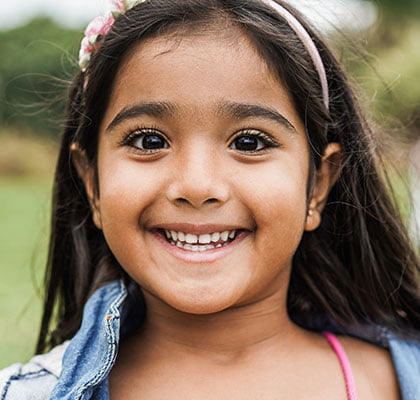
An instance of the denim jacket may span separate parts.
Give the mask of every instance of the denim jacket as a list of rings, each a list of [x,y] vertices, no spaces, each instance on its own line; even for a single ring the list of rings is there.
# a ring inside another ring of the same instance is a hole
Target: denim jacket
[[[16,364],[11,366],[0,372],[0,400],[85,400],[89,399],[100,400],[109,400],[108,383],[108,377],[116,359],[121,332],[120,327],[125,318],[124,303],[127,296],[127,289],[121,281],[116,281],[100,288],[94,293],[85,306],[81,327],[73,339],[62,344],[46,354],[35,356],[26,365]],[[404,341],[383,330],[372,330],[372,337],[362,338],[386,347],[390,350],[399,382],[402,400],[420,400],[420,341]]]

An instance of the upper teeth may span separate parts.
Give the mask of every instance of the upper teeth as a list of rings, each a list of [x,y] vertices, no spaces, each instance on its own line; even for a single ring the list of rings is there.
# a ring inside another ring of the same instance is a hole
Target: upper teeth
[[[197,244],[195,243],[204,244],[208,244],[212,242],[227,241],[234,238],[236,234],[236,230],[210,233],[198,235],[170,230],[165,230],[166,237],[175,241],[185,242],[189,244]]]

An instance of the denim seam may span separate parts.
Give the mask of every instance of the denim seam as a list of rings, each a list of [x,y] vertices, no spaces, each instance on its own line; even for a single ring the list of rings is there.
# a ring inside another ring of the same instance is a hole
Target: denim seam
[[[50,373],[44,369],[40,370],[40,371],[24,373],[25,374],[18,373],[11,375],[3,388],[2,392],[0,395],[0,400],[4,400],[12,381],[18,381],[18,380],[27,378],[32,379],[47,375]]]
[[[120,294],[113,302],[110,307],[111,313],[112,311],[113,318],[106,320],[106,329],[108,338],[111,338],[110,346],[108,348],[104,365],[101,368],[95,376],[89,381],[84,384],[77,392],[75,400],[81,400],[84,394],[88,388],[94,386],[104,378],[105,372],[109,369],[110,365],[115,358],[116,354],[117,345],[115,339],[115,335],[113,330],[112,325],[115,321],[119,319],[119,307],[127,296],[127,292],[125,287],[122,281],[120,279],[119,284],[119,288]]]
[[[9,380],[8,380],[3,388],[2,393],[0,395],[0,400],[4,400],[6,395],[11,382],[11,381],[10,377]]]
[[[50,370],[46,367],[39,363],[33,363],[38,366],[44,370],[49,374],[52,376],[53,376],[58,379],[59,375],[58,375]]]

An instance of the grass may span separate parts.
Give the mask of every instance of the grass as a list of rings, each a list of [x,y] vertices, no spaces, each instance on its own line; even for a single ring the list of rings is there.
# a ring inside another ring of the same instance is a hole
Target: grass
[[[0,294],[1,298],[0,311],[0,369],[12,363],[26,361],[33,355],[41,313],[41,301],[40,290],[46,258],[46,251],[48,231],[48,216],[50,204],[52,178],[51,173],[54,163],[56,151],[51,141],[23,135],[18,132],[2,132],[0,134]]]
[[[57,150],[56,142],[41,135],[9,129],[1,129],[0,135],[0,300],[0,369],[15,362],[25,362],[33,355],[41,313],[41,301],[40,288],[42,284],[46,256],[52,176]]]
[[[43,176],[0,176],[0,272],[1,276],[0,285],[0,338],[0,369],[15,362],[23,362],[27,360],[33,355],[41,311],[41,298],[39,294],[46,257],[46,247],[48,232],[48,212],[50,204],[50,177]]]

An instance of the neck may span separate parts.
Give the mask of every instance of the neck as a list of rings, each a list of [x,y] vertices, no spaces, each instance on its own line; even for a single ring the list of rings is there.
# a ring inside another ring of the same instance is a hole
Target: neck
[[[287,349],[291,341],[296,339],[302,330],[292,323],[287,313],[286,302],[286,294],[277,292],[257,302],[228,309],[224,311],[208,315],[194,315],[181,312],[172,308],[149,293],[145,293],[148,312],[146,321],[142,329],[134,339],[139,345],[157,351],[187,354],[209,358],[229,360],[245,357],[264,349],[268,349],[275,345]]]

